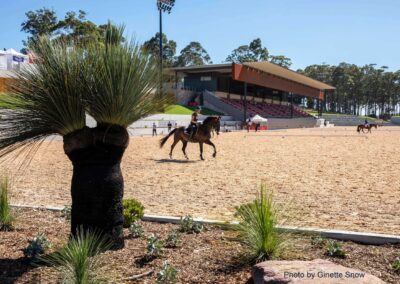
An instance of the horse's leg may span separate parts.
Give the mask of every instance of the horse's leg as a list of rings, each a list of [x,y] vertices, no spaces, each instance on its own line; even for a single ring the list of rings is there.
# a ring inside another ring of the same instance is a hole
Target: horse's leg
[[[174,137],[174,141],[172,145],[171,146],[170,155],[169,153],[170,159],[172,159],[172,153],[174,148],[179,141],[179,137],[178,139],[175,135]]]
[[[186,149],[187,145],[188,142],[184,140],[182,140],[183,146],[182,145],[182,150],[186,159],[189,159],[186,153]]]
[[[209,140],[208,140],[203,143],[205,143],[212,146],[214,150],[213,157],[215,158],[217,153],[215,145]]]
[[[200,148],[200,156],[201,160],[204,160],[203,155],[203,142],[199,142]]]

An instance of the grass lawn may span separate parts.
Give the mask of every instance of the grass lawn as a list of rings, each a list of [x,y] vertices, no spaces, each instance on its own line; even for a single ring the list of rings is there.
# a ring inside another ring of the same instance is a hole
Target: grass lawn
[[[165,111],[164,114],[168,114],[187,115],[191,115],[195,109],[195,107],[191,107],[179,105],[170,105],[172,106],[168,106]],[[201,113],[203,115],[222,115],[221,113],[211,110],[207,108],[202,108]]]

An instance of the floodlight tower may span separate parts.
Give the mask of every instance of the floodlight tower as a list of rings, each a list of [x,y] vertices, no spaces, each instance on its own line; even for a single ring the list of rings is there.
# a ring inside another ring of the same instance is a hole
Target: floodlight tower
[[[168,14],[170,13],[175,3],[175,0],[157,0],[157,7],[159,11],[159,30],[160,28],[159,35],[159,47],[160,73],[160,95],[162,95],[162,85],[163,81],[162,77],[163,61],[163,53],[162,40],[163,36],[162,29],[162,13],[164,12],[168,12]]]

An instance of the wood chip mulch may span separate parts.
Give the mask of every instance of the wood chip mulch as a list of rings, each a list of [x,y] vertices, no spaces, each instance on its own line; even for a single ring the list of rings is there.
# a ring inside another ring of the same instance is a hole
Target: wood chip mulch
[[[129,238],[127,229],[124,233],[126,237],[125,248],[118,251],[109,251],[102,255],[107,276],[115,283],[155,283],[156,275],[165,260],[178,270],[178,283],[251,283],[250,278],[251,265],[243,262],[245,250],[237,240],[235,232],[215,227],[208,227],[205,231],[199,234],[178,234],[181,244],[179,248],[165,250],[164,256],[150,261],[145,261],[146,249],[146,238]],[[39,233],[45,233],[46,237],[52,242],[54,248],[60,247],[68,239],[69,223],[57,212],[51,212],[43,210],[21,209],[14,209],[17,220],[15,224],[15,230],[7,232],[0,231],[0,283],[56,283],[60,281],[58,273],[52,268],[44,266],[32,266],[29,261],[23,256],[22,249],[27,246],[27,241]],[[347,242],[342,243],[347,255],[345,259],[328,258],[324,254],[324,249],[311,246],[310,236],[291,235],[279,259],[292,259],[309,260],[317,258],[325,258],[348,267],[359,269],[372,274],[389,283],[400,283],[400,275],[393,270],[391,266],[396,257],[400,256],[400,245],[368,246]],[[146,236],[154,233],[164,240],[171,231],[178,230],[178,225],[142,222]],[[127,280],[126,278],[149,272],[154,272],[134,280]]]

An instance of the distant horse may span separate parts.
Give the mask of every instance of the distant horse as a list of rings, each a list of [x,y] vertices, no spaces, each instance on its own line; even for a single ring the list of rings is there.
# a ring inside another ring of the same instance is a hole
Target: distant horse
[[[215,145],[210,141],[211,137],[211,133],[215,130],[215,131],[219,136],[220,126],[220,117],[214,116],[210,116],[205,119],[202,124],[198,126],[196,133],[193,134],[191,138],[189,134],[185,133],[185,127],[176,128],[173,130],[165,137],[160,140],[160,148],[162,148],[170,136],[174,135],[174,139],[169,155],[172,159],[172,153],[174,148],[179,141],[182,141],[183,145],[182,150],[184,154],[186,159],[188,159],[186,152],[187,142],[195,143],[199,143],[200,147],[200,156],[201,160],[204,160],[203,155],[203,143],[207,144],[213,147],[214,151],[213,156],[215,158],[217,153]]]
[[[364,124],[360,125],[357,126],[357,132],[360,133],[361,129],[364,134],[366,132],[363,130],[367,130],[367,133],[372,133],[371,131],[372,127],[378,128],[377,127],[378,125],[373,123],[371,123],[366,126]]]

